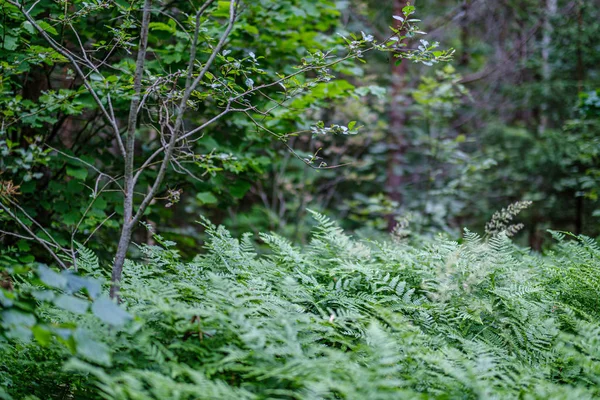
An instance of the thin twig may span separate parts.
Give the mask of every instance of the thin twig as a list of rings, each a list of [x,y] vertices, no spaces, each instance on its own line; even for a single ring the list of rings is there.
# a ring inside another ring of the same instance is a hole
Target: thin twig
[[[105,222],[112,218],[116,213],[115,211],[108,216],[98,225],[94,228],[94,229],[82,244],[84,247],[88,242],[99,229],[103,226]]]
[[[50,247],[45,240],[41,239],[8,208],[0,202],[0,207],[16,222],[36,241],[43,247],[47,250],[57,263],[62,269],[68,269],[67,267],[54,251]]]

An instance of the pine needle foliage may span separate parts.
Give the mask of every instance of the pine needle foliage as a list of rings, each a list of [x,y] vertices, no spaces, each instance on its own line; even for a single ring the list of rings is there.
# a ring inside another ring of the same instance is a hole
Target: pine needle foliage
[[[104,324],[92,315],[75,315],[47,306],[47,317],[57,322],[74,321],[104,347],[74,355],[56,342],[44,348],[35,342],[6,341],[1,347],[0,398],[11,398],[134,399],[370,399],[588,399],[600,397],[600,296],[600,248],[592,239],[553,232],[558,244],[548,256],[535,255],[513,244],[505,231],[485,239],[467,230],[461,243],[442,237],[415,246],[406,241],[370,242],[354,240],[324,215],[314,214],[317,223],[310,243],[302,248],[275,234],[261,234],[258,239],[268,250],[258,249],[249,234],[235,239],[226,229],[203,221],[208,237],[200,254],[191,261],[183,261],[172,243],[157,237],[157,246],[141,246],[145,262],[128,262],[122,288],[122,305],[135,319],[119,329]],[[99,271],[98,258],[81,247],[80,271]],[[95,358],[102,351],[109,351],[109,358]]]

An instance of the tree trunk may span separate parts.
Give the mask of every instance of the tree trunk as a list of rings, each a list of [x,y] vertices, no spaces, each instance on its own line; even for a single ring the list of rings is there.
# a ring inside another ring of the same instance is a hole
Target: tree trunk
[[[468,15],[469,9],[471,5],[471,0],[465,0],[461,8],[462,15],[461,19],[460,28],[461,52],[461,56],[459,62],[459,66],[465,67],[469,64],[470,58],[470,53],[468,48],[469,30],[469,22]]]
[[[585,78],[585,72],[583,58],[582,42],[583,32],[583,2],[579,2],[578,10],[577,14],[578,24],[578,29],[577,52],[577,74],[578,90],[579,92],[583,91],[583,82]]]
[[[583,2],[579,2],[578,12],[577,16],[578,18],[578,29],[577,54],[577,75],[578,91],[580,92],[584,90],[585,71],[584,65],[582,44],[583,22]],[[575,234],[582,234],[584,221],[583,222],[584,214],[584,197],[575,193],[576,198],[575,221]],[[578,165],[578,175],[581,176],[583,172],[581,165]]]
[[[402,204],[402,187],[405,181],[403,167],[405,163],[405,154],[408,144],[404,131],[406,120],[406,114],[403,107],[407,106],[403,100],[403,94],[405,87],[406,63],[396,64],[396,60],[392,58],[391,73],[392,78],[391,87],[391,98],[389,114],[389,126],[390,148],[386,184],[386,190],[392,200]],[[398,15],[402,16],[402,8],[407,5],[407,0],[394,0],[394,15]],[[388,222],[388,229],[391,230],[395,227],[396,223],[393,213],[387,216]]]
[[[147,46],[151,11],[152,0],[144,0],[143,17],[140,33],[140,37],[134,79],[134,95],[131,101],[127,129],[127,134],[125,150],[124,187],[125,191],[124,196],[124,212],[123,225],[113,266],[111,278],[110,298],[118,298],[119,290],[123,267],[135,222],[133,213],[134,179],[135,139],[138,117],[138,107],[140,103],[142,83]]]
[[[552,72],[549,60],[550,51],[553,28],[553,19],[557,11],[557,0],[545,0],[545,15],[543,35],[541,44],[542,64],[543,94],[544,100],[541,106],[541,116],[538,131],[541,135],[548,125],[548,107],[547,100],[550,95],[550,89],[549,85]]]
[[[132,226],[125,221],[121,234],[113,266],[111,277],[110,297],[114,299],[118,297],[124,262],[126,257],[132,234]]]
[[[582,195],[578,195],[576,194],[575,225],[575,234],[580,236],[583,232],[583,225],[584,203],[584,198]]]

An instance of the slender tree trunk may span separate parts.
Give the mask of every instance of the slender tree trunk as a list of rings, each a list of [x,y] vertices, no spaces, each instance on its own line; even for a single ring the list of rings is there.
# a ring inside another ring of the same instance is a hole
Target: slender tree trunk
[[[583,2],[580,0],[578,7],[578,30],[577,53],[577,75],[578,91],[580,92],[584,90],[585,71],[584,66],[582,43],[583,23]],[[575,233],[580,234],[582,233],[584,221],[584,197],[575,193],[576,198],[575,217]],[[583,173],[581,165],[578,165],[578,176]]]
[[[403,167],[405,164],[405,154],[408,144],[404,131],[406,120],[406,114],[403,107],[407,106],[403,100],[403,93],[405,88],[406,64],[403,62],[397,65],[392,58],[391,74],[392,78],[391,89],[391,98],[389,114],[390,140],[390,149],[386,185],[386,189],[391,199],[402,205],[402,187],[405,181]],[[407,5],[407,0],[394,0],[394,15],[398,15],[402,16],[402,8]],[[396,223],[394,215],[388,215],[388,229],[391,230],[395,227]]]
[[[541,44],[542,62],[543,95],[544,100],[541,106],[541,115],[538,130],[540,134],[544,132],[548,125],[548,107],[547,100],[550,95],[550,88],[549,86],[552,72],[549,60],[552,37],[553,29],[553,19],[557,11],[557,0],[545,0],[545,15],[543,35]]]
[[[468,48],[469,30],[469,22],[468,15],[471,4],[471,0],[465,0],[461,8],[462,15],[461,22],[461,31],[460,36],[462,49],[461,56],[459,61],[459,65],[464,67],[468,65],[470,60],[470,53]]]
[[[575,234],[579,235],[583,233],[583,225],[584,203],[584,197],[580,195],[576,197],[576,203],[575,230]]]
[[[578,91],[582,92],[583,88],[583,83],[585,76],[585,72],[583,58],[582,42],[583,24],[583,2],[579,0],[577,19],[578,17],[578,28],[577,51],[577,73]]]
[[[530,58],[528,40],[528,33],[526,29],[521,29],[519,32],[519,59],[518,63],[520,70],[519,78],[517,84],[526,88],[522,96],[522,100],[516,113],[517,120],[523,123],[528,129],[532,127],[531,94],[530,84],[533,79],[526,61]],[[528,19],[525,17],[518,16],[517,23],[520,26],[527,26]],[[528,6],[523,2],[522,7]]]
[[[124,208],[123,225],[113,266],[111,277],[111,283],[110,294],[111,298],[118,298],[119,287],[122,276],[122,272],[124,263],[134,226],[133,216],[134,176],[135,142],[135,137],[138,115],[137,109],[140,103],[140,98],[142,85],[141,83],[144,67],[146,54],[151,11],[152,0],[145,0],[144,5],[142,23],[140,30],[140,36],[134,81],[134,95],[131,102],[128,121],[126,142],[125,146],[124,197]]]
[[[539,252],[542,250],[543,238],[542,234],[538,228],[538,217],[535,215],[530,223],[529,234],[529,245],[532,250]]]
[[[131,103],[128,121],[125,157],[125,174],[124,221],[118,248],[113,266],[110,296],[118,299],[118,295],[123,266],[133,229],[140,220],[148,206],[154,199],[159,190],[165,176],[168,166],[172,159],[177,141],[194,132],[202,129],[202,126],[187,132],[184,136],[180,136],[188,101],[192,93],[202,80],[224,45],[233,28],[239,1],[235,0],[231,1],[229,7],[229,18],[227,26],[217,45],[213,48],[209,57],[197,76],[193,77],[193,73],[199,34],[200,18],[205,11],[215,0],[207,0],[198,10],[196,16],[196,27],[188,67],[184,92],[177,110],[177,115],[167,146],[160,150],[165,152],[159,167],[155,180],[134,213],[133,206],[134,187],[138,176],[154,156],[150,156],[134,176],[134,159],[135,137],[141,94],[141,80],[144,70],[152,0],[145,0],[142,25],[140,31],[140,41],[134,78],[134,96]],[[224,112],[215,117],[211,121],[218,119]],[[164,125],[169,123],[165,120]]]

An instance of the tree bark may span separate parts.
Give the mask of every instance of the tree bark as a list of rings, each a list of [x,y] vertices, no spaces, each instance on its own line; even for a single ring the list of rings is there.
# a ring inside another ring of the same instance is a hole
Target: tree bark
[[[134,223],[133,218],[133,204],[134,188],[135,184],[134,179],[135,137],[138,115],[138,109],[142,87],[141,82],[143,74],[147,48],[148,35],[150,20],[152,0],[145,0],[144,5],[142,23],[140,30],[140,38],[134,80],[134,95],[131,102],[128,120],[127,133],[125,148],[124,192],[124,208],[123,225],[113,266],[111,277],[110,297],[114,298],[118,297],[119,286],[122,275],[123,266],[130,240]]]
[[[583,29],[583,2],[580,1],[578,7],[577,15],[578,25],[577,55],[577,74],[578,90],[579,92],[583,91],[583,82],[585,78],[585,71],[583,59],[582,39]]]
[[[469,29],[469,22],[468,15],[471,4],[471,0],[465,0],[461,8],[462,16],[460,24],[460,37],[462,49],[460,58],[459,63],[460,66],[465,67],[469,64],[470,60],[470,54],[468,50]]]
[[[406,105],[403,99],[403,93],[405,89],[406,63],[397,64],[393,58],[391,60],[391,74],[392,78],[391,87],[391,99],[389,113],[389,122],[390,148],[386,184],[386,191],[391,199],[401,205],[403,200],[402,193],[402,187],[405,181],[403,167],[405,163],[405,154],[408,144],[404,131],[406,120],[406,114],[404,110]],[[407,0],[394,0],[393,9],[395,15],[402,16],[402,8],[407,5]],[[393,213],[387,216],[388,224],[388,228],[390,231],[395,227],[396,223]]]
[[[584,65],[582,44],[583,24],[583,2],[579,2],[577,15],[578,21],[578,31],[577,54],[577,77],[578,91],[580,92],[584,90],[585,71]],[[576,198],[575,217],[575,234],[581,234],[583,230],[584,220],[584,197],[575,193]],[[582,166],[578,164],[578,175],[582,176]]]
[[[550,95],[550,89],[549,85],[552,72],[549,60],[553,29],[552,19],[553,19],[557,11],[557,0],[545,0],[545,15],[543,35],[541,45],[543,90],[544,100],[541,106],[541,116],[538,131],[541,135],[548,126],[548,107],[547,100]]]

